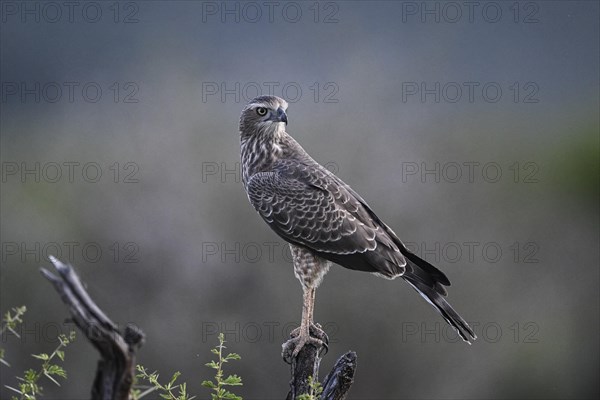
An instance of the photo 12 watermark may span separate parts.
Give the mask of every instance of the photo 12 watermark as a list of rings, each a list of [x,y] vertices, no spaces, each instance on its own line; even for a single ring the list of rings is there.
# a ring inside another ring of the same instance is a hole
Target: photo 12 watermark
[[[401,85],[401,98],[403,103],[415,102],[432,104],[437,103],[498,103],[503,100],[514,103],[535,104],[540,102],[540,85],[533,81],[521,82],[517,81],[505,83],[494,81],[479,82],[475,81],[451,82],[431,81],[403,81]]]
[[[243,343],[281,343],[290,339],[290,333],[295,329],[299,327],[300,322],[260,321],[262,322],[248,321],[244,322],[236,321],[203,321],[201,325],[201,339],[203,343],[212,342],[218,337],[219,333],[223,333],[228,342]],[[340,341],[337,336],[339,332],[339,325],[334,322],[326,322],[321,324],[321,328],[326,332],[329,339],[329,345]]]
[[[460,24],[473,24],[477,23],[496,24],[506,21],[515,24],[537,24],[541,22],[541,6],[539,2],[525,1],[401,1],[401,23],[411,23]]]
[[[407,249],[421,258],[432,263],[461,264],[472,264],[476,265],[487,264],[496,264],[500,262],[511,262],[515,264],[536,264],[540,262],[540,254],[541,246],[538,242],[532,241],[516,241],[504,243],[496,241],[485,241],[411,242],[407,241],[403,242]]]
[[[400,163],[400,175],[402,183],[413,183],[417,182],[425,184],[436,183],[465,183],[474,184],[479,183],[492,184],[503,182],[518,184],[534,184],[540,182],[540,165],[536,162],[527,160],[521,161],[498,162],[494,161],[471,161],[409,161]]]
[[[241,162],[224,162],[208,161],[206,162],[202,162],[201,167],[201,173],[202,183],[219,183],[223,184],[228,183],[241,183]],[[334,174],[337,174],[340,169],[338,164],[333,161],[328,161],[321,165]]]
[[[42,23],[51,24],[66,23],[70,24],[81,23],[94,24],[106,21],[117,24],[135,24],[140,22],[140,11],[138,2],[128,1],[1,1],[0,6],[0,20],[5,24],[38,24]]]
[[[130,264],[139,263],[141,260],[141,252],[139,244],[133,241],[111,241],[107,242],[91,241],[81,242],[83,241],[37,241],[33,242],[19,241],[2,241],[1,246],[1,258],[2,262],[8,265],[32,262],[39,263],[48,260],[50,255],[70,263],[78,263],[82,262],[91,263],[112,263],[117,264],[121,263]]]
[[[90,184],[110,182],[117,184],[134,184],[140,182],[140,168],[137,163],[130,161],[120,162],[116,161],[110,164],[105,164],[93,161],[48,161],[42,162],[36,161],[32,162],[22,161],[5,161],[0,164],[1,168],[0,177],[2,183],[34,183],[57,184],[61,183],[74,184]]]
[[[69,336],[70,332],[75,331],[79,332],[84,329],[83,335],[76,335],[75,340],[90,338],[92,340],[103,341],[106,337],[107,331],[102,331],[96,326],[88,326],[87,328],[77,327],[72,320],[68,319],[63,322],[29,322],[25,320],[13,329],[3,331],[0,337],[0,343],[7,343],[11,337],[18,339],[21,344],[36,343],[59,344],[59,335],[65,335]],[[134,329],[140,331],[138,324],[131,322],[123,324],[115,323],[116,330],[109,334],[120,337],[120,332],[123,332],[126,326]]]
[[[201,257],[202,263],[215,262],[224,264],[257,263],[286,263],[291,264],[293,260],[290,248],[287,243],[277,242],[253,242],[255,241],[245,242],[206,241],[201,243]]]
[[[540,327],[538,323],[531,321],[524,322],[516,321],[508,324],[490,321],[486,322],[477,322],[467,321],[477,336],[477,341],[482,341],[486,343],[498,343],[502,342],[518,344],[522,343],[527,344],[536,344],[540,342],[539,334],[540,332]],[[431,323],[425,322],[402,322],[401,329],[401,337],[402,343],[451,343],[462,342],[461,338],[453,327],[448,324],[440,322]]]
[[[319,24],[337,24],[340,20],[340,3],[331,1],[207,1],[202,1],[202,22],[237,23],[299,23],[303,21]]]
[[[102,100],[115,103],[135,104],[140,102],[139,94],[140,88],[139,83],[132,81],[103,83],[92,81],[51,81],[47,82],[35,81],[2,81],[0,98],[2,103],[17,102],[24,104],[57,103],[85,103],[92,104],[101,102]]]
[[[303,99],[316,103],[339,103],[339,85],[335,82],[311,82],[306,84],[292,81],[286,82],[269,81],[267,82],[213,81],[202,82],[202,103],[215,102],[226,103],[228,102],[237,103],[247,103],[254,98],[265,95],[276,96],[282,97],[289,103],[296,103]]]

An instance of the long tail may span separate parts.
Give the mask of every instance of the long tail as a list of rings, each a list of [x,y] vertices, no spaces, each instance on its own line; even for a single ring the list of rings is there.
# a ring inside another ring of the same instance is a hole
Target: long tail
[[[452,307],[444,298],[447,294],[446,290],[443,286],[449,286],[450,282],[444,274],[432,265],[405,249],[403,253],[407,258],[406,272],[401,276],[426,300],[436,308],[436,309],[450,325],[454,327],[462,339],[469,344],[477,337],[472,329],[467,323]]]

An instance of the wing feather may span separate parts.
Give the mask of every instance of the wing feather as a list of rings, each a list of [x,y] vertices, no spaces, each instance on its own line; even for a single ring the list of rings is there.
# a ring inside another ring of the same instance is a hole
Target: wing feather
[[[271,172],[258,173],[249,178],[247,186],[248,198],[256,210],[275,232],[287,241],[307,248],[346,267],[377,272],[390,277],[402,275],[406,261],[396,244],[383,227],[370,216],[370,211],[363,206],[364,201],[353,194],[346,185],[318,164],[311,165],[285,160],[277,163]],[[343,256],[360,255],[360,260],[350,257],[343,258]],[[352,259],[358,266],[350,265]],[[349,265],[342,261],[347,259]]]

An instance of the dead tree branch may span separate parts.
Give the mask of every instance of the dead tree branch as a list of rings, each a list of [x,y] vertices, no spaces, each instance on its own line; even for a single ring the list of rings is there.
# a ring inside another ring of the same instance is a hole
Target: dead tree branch
[[[312,342],[305,345],[300,351],[298,355],[291,363],[291,371],[290,390],[287,396],[287,400],[294,400],[300,395],[310,393],[309,377],[316,381],[318,377],[320,362],[327,347],[326,343],[329,342],[325,334],[322,338],[320,332],[311,329],[311,335],[316,337],[322,341],[323,345],[318,346]],[[357,356],[355,352],[350,351],[340,357],[332,369],[322,383],[323,391],[319,399],[322,400],[343,400],[345,399],[352,384],[356,368]],[[284,360],[288,357],[284,356]]]
[[[356,364],[357,356],[355,352],[349,351],[338,359],[336,363],[330,372],[324,380],[323,387],[323,391],[321,396],[321,400],[343,400],[345,399],[350,388],[354,381],[354,376],[356,368]]]
[[[117,327],[92,300],[72,266],[64,263],[51,256],[50,260],[58,273],[58,276],[42,268],[41,272],[47,279],[51,281],[64,302],[68,307],[73,320],[94,347],[100,352],[101,358],[98,362],[96,374],[92,389],[92,400],[128,400],[135,372],[135,351],[142,344],[144,336],[142,332],[132,326],[127,326],[123,335],[118,331]]]

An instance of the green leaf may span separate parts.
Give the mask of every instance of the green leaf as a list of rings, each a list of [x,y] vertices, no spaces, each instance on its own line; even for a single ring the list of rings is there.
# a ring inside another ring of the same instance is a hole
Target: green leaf
[[[174,373],[169,383],[171,386],[174,383],[181,374],[178,370],[177,372]]]
[[[32,357],[45,361],[49,359],[49,355],[45,353],[40,353],[42,354],[32,354]]]
[[[223,384],[233,386],[240,386],[244,384],[242,384],[242,380],[239,376],[235,375],[231,375],[226,378],[226,379],[222,381]]]
[[[24,379],[26,382],[30,382],[35,381],[37,375],[36,371],[32,369],[29,369],[25,371],[24,375]]]
[[[219,365],[216,362],[212,361],[211,362],[204,364],[207,366],[214,369],[219,369]]]
[[[216,388],[215,384],[211,381],[207,380],[205,380],[200,384],[204,387],[212,388]]]
[[[67,376],[66,372],[61,366],[57,365],[50,365],[47,369],[46,371],[48,374],[62,376],[60,377],[67,378]]]

